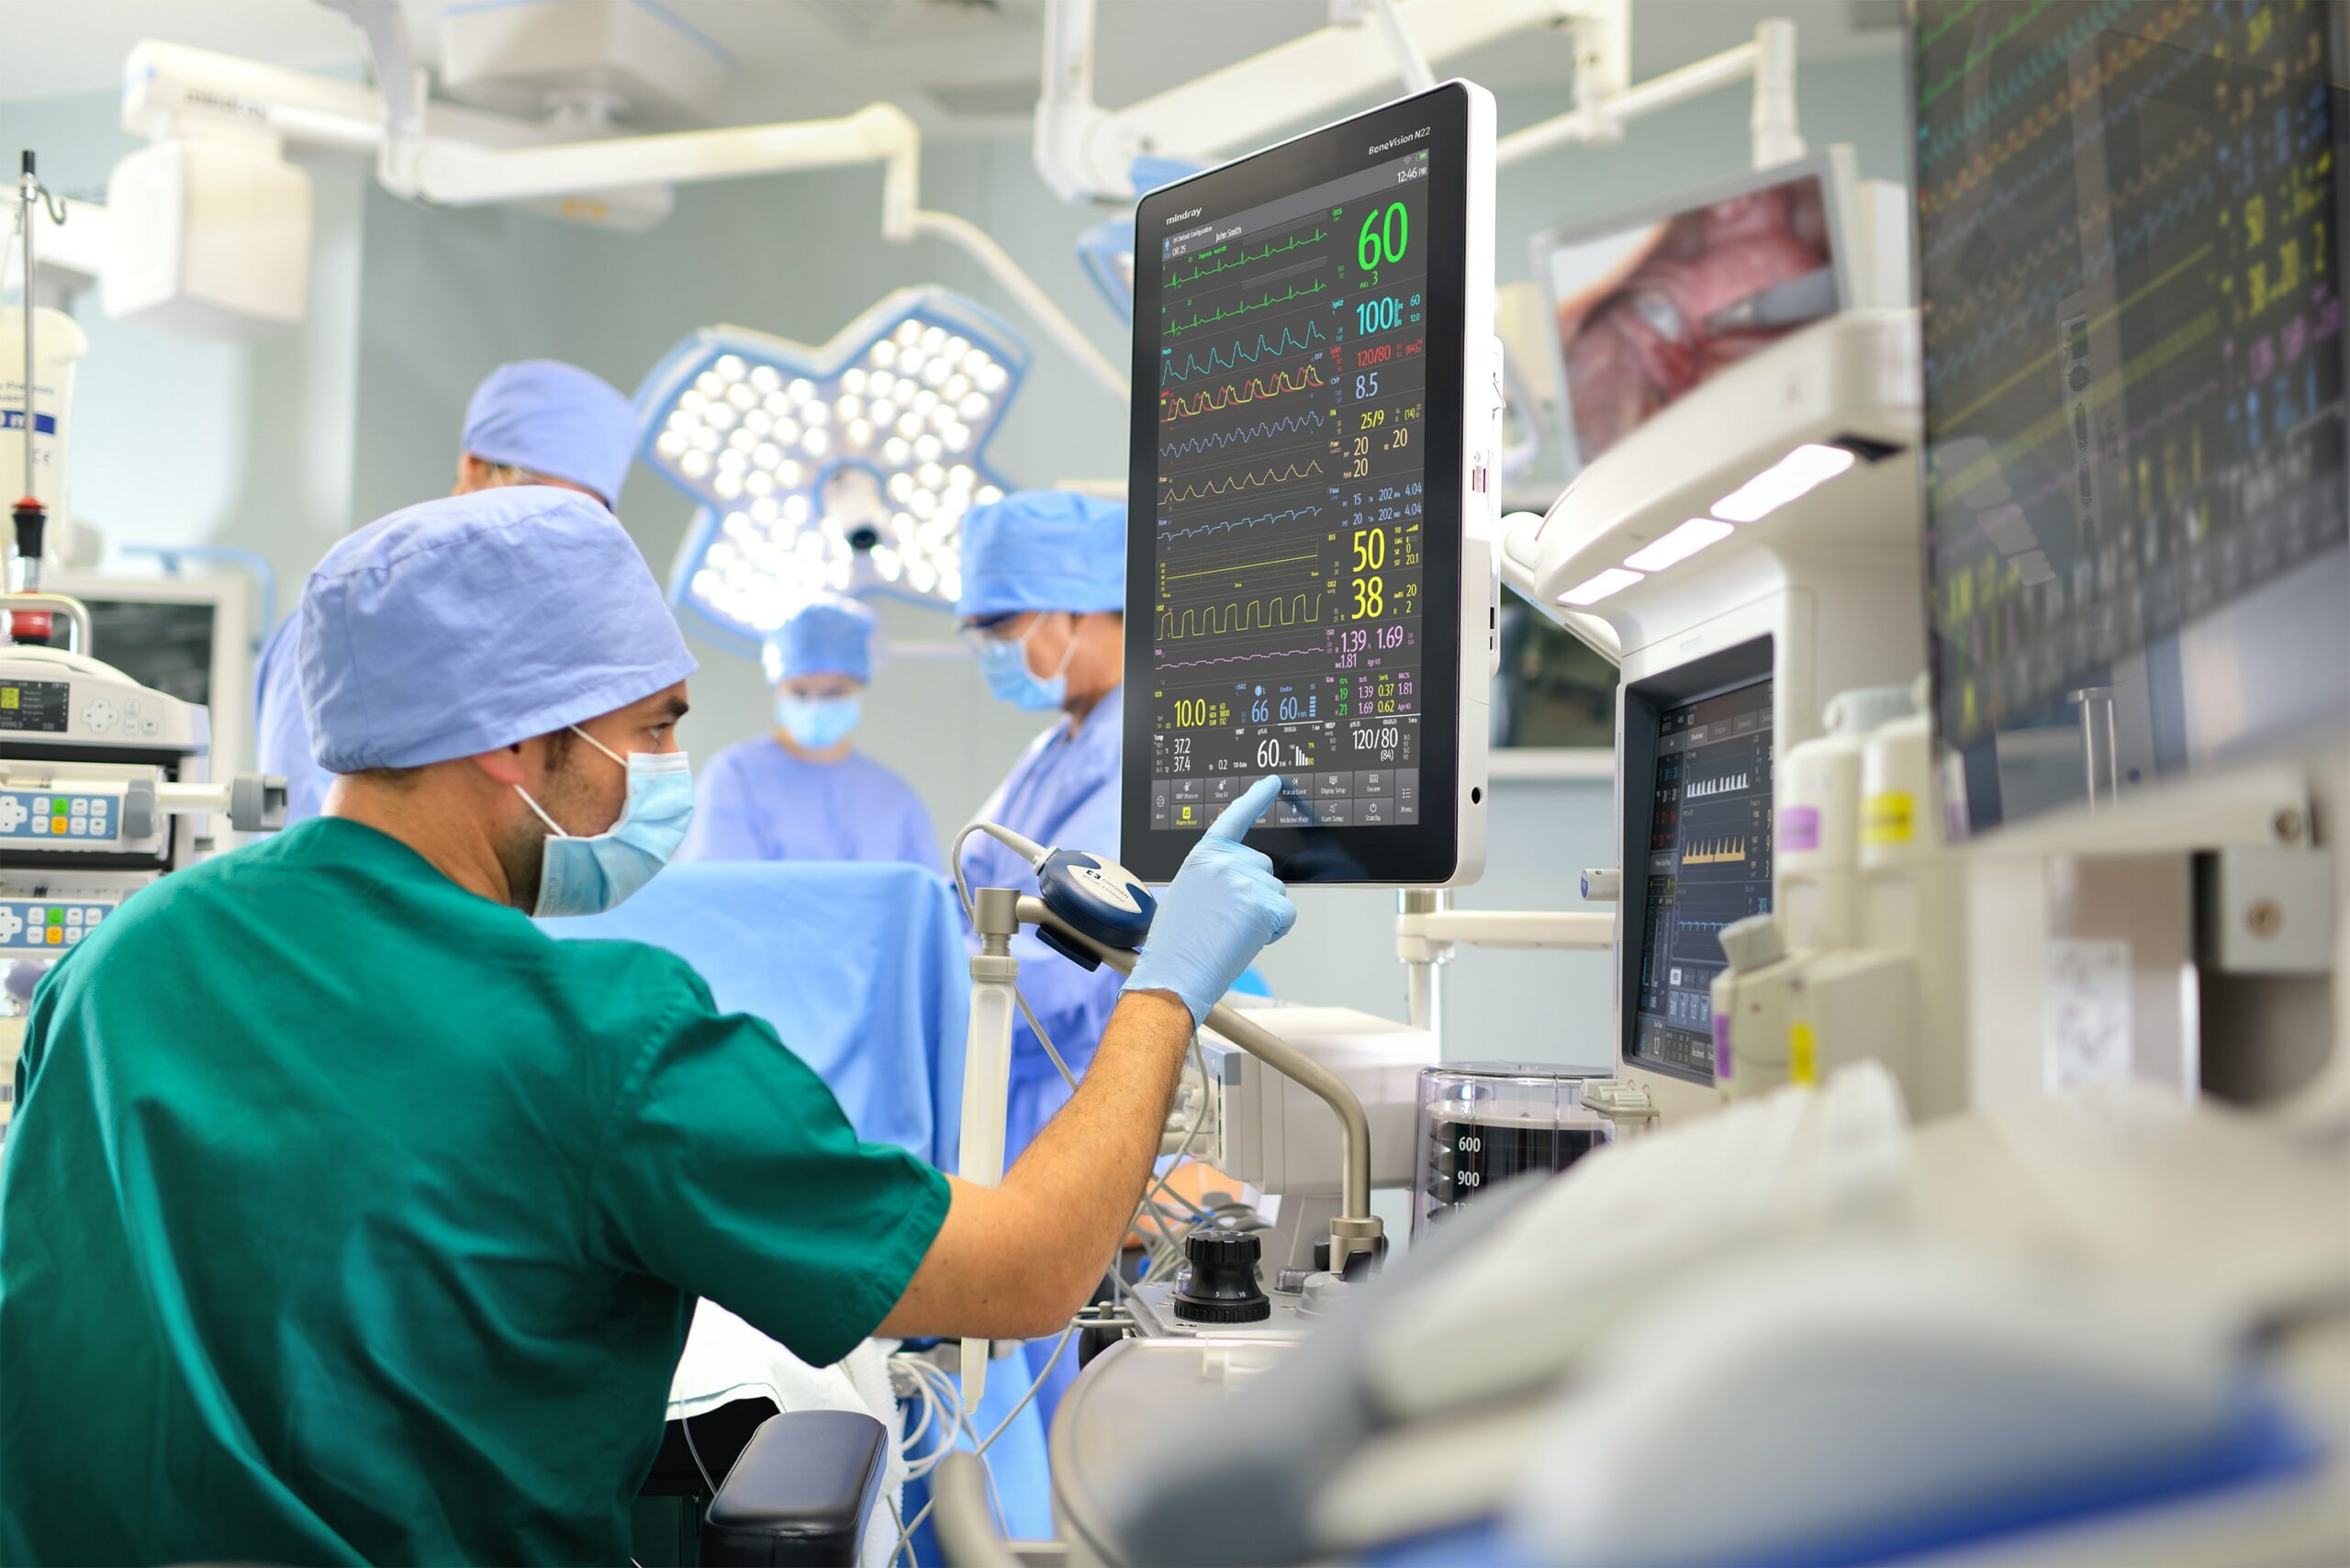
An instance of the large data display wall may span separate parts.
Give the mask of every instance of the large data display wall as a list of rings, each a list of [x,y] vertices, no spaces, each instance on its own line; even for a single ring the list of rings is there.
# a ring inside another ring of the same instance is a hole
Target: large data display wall
[[[1939,729],[1965,759],[1965,795],[1976,829],[2282,744],[2343,709],[2350,633],[2344,596],[2345,518],[2342,264],[2341,8],[2325,5],[1930,0],[1917,14],[1911,65],[1930,456],[1927,501]]]

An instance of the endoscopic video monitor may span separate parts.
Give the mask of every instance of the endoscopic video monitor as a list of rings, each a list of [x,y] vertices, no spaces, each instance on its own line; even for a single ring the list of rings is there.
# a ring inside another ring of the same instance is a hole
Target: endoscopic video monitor
[[[1146,879],[1167,879],[1223,805],[1268,772],[1284,778],[1284,793],[1249,837],[1287,880],[1430,885],[1473,879],[1482,864],[1492,610],[1490,569],[1463,525],[1490,498],[1499,427],[1493,324],[1493,100],[1481,88],[1451,82],[1147,195],[1137,207],[1122,860]]]
[[[2345,484],[2344,274],[2345,122],[2344,8],[2326,5],[2045,6],[1928,0],[1915,17],[1909,68],[1924,350],[1928,600],[1937,734],[1955,756],[1969,824],[1977,834],[2078,801],[2109,804],[2141,786],[2295,749],[2350,722],[2350,485]]]
[[[1809,324],[1855,304],[1855,175],[1850,150],[1833,147],[1805,159],[1540,234],[1533,241],[1534,272],[1551,319],[1562,391],[1564,439],[1571,475],[1714,375]]]

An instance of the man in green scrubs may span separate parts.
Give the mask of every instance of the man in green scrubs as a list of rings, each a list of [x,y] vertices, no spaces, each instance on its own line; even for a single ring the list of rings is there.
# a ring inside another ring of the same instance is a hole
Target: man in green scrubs
[[[628,1506],[652,1461],[695,1298],[707,1294],[818,1365],[875,1333],[1023,1338],[1057,1329],[1091,1293],[1138,1200],[1195,1021],[1293,913],[1263,859],[1237,841],[1271,794],[1266,780],[1168,889],[1151,940],[1077,1095],[994,1190],[953,1182],[896,1148],[859,1144],[824,1085],[758,1020],[722,1015],[682,960],[635,944],[552,941],[528,916],[609,906],[659,868],[691,806],[675,732],[692,661],[633,543],[600,506],[548,487],[520,487],[432,501],[394,515],[339,543],[310,579],[301,611],[304,695],[319,762],[340,776],[320,818],[147,888],[58,965],[35,996],[0,1188],[0,1562],[621,1562]]]

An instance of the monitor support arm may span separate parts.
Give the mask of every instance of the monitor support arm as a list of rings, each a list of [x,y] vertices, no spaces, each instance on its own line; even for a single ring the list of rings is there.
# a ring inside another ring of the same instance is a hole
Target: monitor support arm
[[[1399,892],[1396,928],[1397,957],[1405,966],[1408,1024],[1441,1036],[1443,1012],[1442,966],[1449,963],[1455,945],[1524,950],[1581,951],[1609,949],[1614,946],[1617,918],[1613,913],[1555,912],[1510,912],[1454,909],[1448,890],[1411,889]],[[1608,896],[1594,879],[1613,874],[1585,872],[1586,897]]]

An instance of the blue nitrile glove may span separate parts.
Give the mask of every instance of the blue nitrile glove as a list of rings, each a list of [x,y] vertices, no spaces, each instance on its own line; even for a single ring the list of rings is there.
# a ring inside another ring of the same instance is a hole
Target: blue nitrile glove
[[[1147,940],[1122,991],[1162,990],[1178,995],[1200,1025],[1263,946],[1287,934],[1297,913],[1266,856],[1240,841],[1276,798],[1281,783],[1278,776],[1267,776],[1227,806],[1187,856],[1174,880],[1160,893]]]

